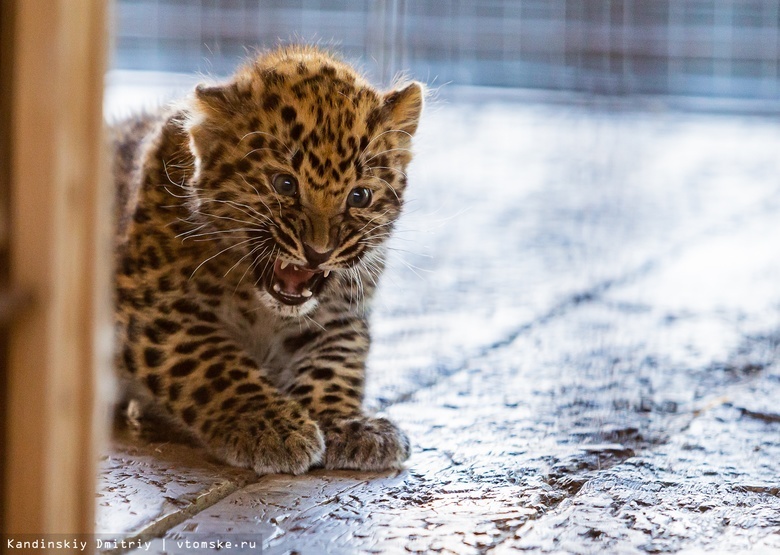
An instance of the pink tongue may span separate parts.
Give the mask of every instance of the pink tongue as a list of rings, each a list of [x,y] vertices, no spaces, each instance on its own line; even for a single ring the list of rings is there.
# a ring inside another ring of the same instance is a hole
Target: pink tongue
[[[276,279],[279,283],[283,292],[292,295],[300,295],[305,285],[317,272],[303,269],[292,264],[283,269],[281,267],[281,261],[277,259],[274,266],[274,274]]]

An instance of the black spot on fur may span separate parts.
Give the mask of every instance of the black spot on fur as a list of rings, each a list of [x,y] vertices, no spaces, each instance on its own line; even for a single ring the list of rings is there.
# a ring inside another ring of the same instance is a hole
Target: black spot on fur
[[[126,345],[123,349],[122,357],[124,365],[128,372],[134,375],[137,371],[137,367],[134,355],[130,347]]]
[[[242,357],[239,362],[243,365],[246,366],[254,367],[256,364],[255,360],[251,358],[247,357]]]
[[[212,312],[200,311],[202,312],[198,312],[197,316],[201,321],[211,323],[215,323],[218,321],[218,317]]]
[[[333,378],[335,373],[331,368],[317,368],[312,371],[311,375],[312,379],[321,380],[328,380]]]
[[[183,314],[196,314],[199,310],[198,305],[192,302],[185,299],[179,299],[174,302],[172,306],[174,310]]]
[[[117,289],[117,301],[119,305],[134,304],[134,297],[133,292],[129,289],[121,287]]]
[[[168,398],[172,401],[176,401],[180,396],[182,388],[182,384],[178,383],[174,383],[169,386],[168,391]]]
[[[145,253],[144,253],[146,264],[150,267],[154,269],[159,269],[161,264],[161,260],[159,255],[157,251],[153,246],[150,246],[145,249]]]
[[[326,395],[322,397],[321,401],[326,404],[335,404],[341,402],[341,397],[337,395]]]
[[[195,351],[199,347],[204,343],[201,341],[195,341],[191,342],[181,343],[175,346],[175,352],[182,354],[189,354]]]
[[[278,106],[281,100],[279,96],[275,93],[271,93],[264,98],[263,105],[263,109],[266,111],[271,111],[275,110]]]
[[[151,288],[149,288],[144,291],[144,302],[146,306],[150,306],[154,304],[156,291]]]
[[[314,387],[311,385],[300,385],[296,387],[291,391],[291,394],[296,395],[304,395],[313,391]]]
[[[151,220],[151,218],[147,210],[139,206],[134,213],[133,218],[136,223],[142,224],[147,222]]]
[[[144,351],[144,359],[147,366],[152,368],[157,367],[161,365],[164,359],[164,355],[162,351],[158,349],[151,347],[147,347]]]
[[[152,326],[145,326],[144,333],[149,340],[153,343],[158,345],[162,343],[163,339],[163,334],[156,328]]]
[[[131,314],[127,326],[127,335],[129,343],[133,343],[137,342],[140,333],[139,328],[138,320],[135,315]]]
[[[187,329],[186,332],[188,335],[197,336],[207,335],[218,331],[214,328],[209,326],[201,325],[196,325]]]
[[[250,147],[254,150],[255,149],[262,149],[265,145],[265,138],[261,135],[257,135],[253,136],[249,143]]]
[[[291,162],[291,164],[293,168],[296,172],[299,170],[303,160],[303,151],[299,150],[293,155]]]
[[[194,401],[201,405],[208,403],[211,398],[211,394],[207,386],[201,386],[192,393],[192,397]]]
[[[291,139],[297,141],[300,137],[304,129],[303,125],[301,124],[297,124],[292,127],[290,134]]]
[[[182,417],[186,424],[190,425],[196,420],[197,416],[197,412],[195,408],[191,406],[192,407],[188,407],[182,411]]]
[[[213,389],[217,392],[221,392],[230,387],[231,381],[223,377],[220,377],[212,381],[211,385]]]
[[[235,173],[235,168],[232,164],[228,163],[221,163],[219,170],[220,177],[223,179],[230,177]]]
[[[220,376],[223,372],[225,368],[225,363],[218,362],[211,365],[206,371],[205,375],[206,379],[213,379]]]
[[[175,333],[181,329],[181,325],[174,321],[166,319],[160,318],[154,319],[154,325],[161,331],[167,334],[171,334]]]
[[[261,387],[254,383],[246,383],[239,385],[236,389],[236,394],[244,394],[253,393],[261,391]]]
[[[245,158],[242,158],[236,165],[236,169],[241,173],[243,174],[248,172],[251,168],[251,164],[249,160]]]
[[[167,292],[172,291],[174,287],[172,282],[169,276],[163,275],[158,278],[157,288],[162,292]]]
[[[248,372],[240,370],[231,370],[229,373],[230,378],[234,380],[235,381],[239,381],[247,378],[248,376]]]
[[[158,395],[160,391],[161,386],[161,382],[160,377],[156,374],[148,374],[145,378],[145,382],[148,388],[154,395]]]
[[[320,332],[315,330],[309,330],[298,335],[288,338],[284,342],[284,347],[289,351],[294,353],[315,339],[320,336]]]
[[[202,361],[207,361],[215,357],[221,352],[221,348],[213,348],[204,351],[200,353],[198,358]]]
[[[222,410],[227,410],[233,407],[237,403],[237,399],[233,397],[231,397],[222,402],[221,407]]]
[[[284,106],[281,111],[281,115],[284,121],[288,123],[295,121],[297,114],[296,110],[290,106]]]
[[[193,372],[198,365],[197,361],[193,359],[185,359],[178,362],[172,366],[169,370],[170,374],[175,377],[182,377],[187,376]]]

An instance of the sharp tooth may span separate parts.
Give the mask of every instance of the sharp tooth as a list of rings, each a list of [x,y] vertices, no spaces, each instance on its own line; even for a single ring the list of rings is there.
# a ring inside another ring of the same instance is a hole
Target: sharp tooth
[[[308,288],[304,288],[301,293],[302,296],[307,298],[312,296],[313,294]]]
[[[282,261],[281,266],[280,265],[281,270],[282,270],[286,269],[289,265],[290,263],[287,261]]]
[[[329,270],[325,270],[324,274],[323,274],[326,279],[330,274],[332,272]]]
[[[273,288],[274,291],[278,293],[279,292],[281,291],[281,287],[279,283],[277,282],[278,283],[274,283]]]

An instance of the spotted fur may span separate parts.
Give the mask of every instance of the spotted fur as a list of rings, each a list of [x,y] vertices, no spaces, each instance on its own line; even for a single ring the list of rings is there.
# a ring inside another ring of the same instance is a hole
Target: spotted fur
[[[115,126],[115,177],[119,191],[116,288],[118,342],[117,363],[123,375],[164,413],[173,417],[223,461],[261,473],[301,473],[314,466],[376,470],[399,467],[409,454],[408,438],[391,422],[362,412],[365,360],[370,345],[367,309],[384,264],[385,243],[402,208],[411,143],[423,104],[423,88],[415,82],[381,94],[345,63],[314,47],[294,47],[267,53],[241,68],[229,82],[214,86],[198,86],[191,97],[166,111],[132,118]]]

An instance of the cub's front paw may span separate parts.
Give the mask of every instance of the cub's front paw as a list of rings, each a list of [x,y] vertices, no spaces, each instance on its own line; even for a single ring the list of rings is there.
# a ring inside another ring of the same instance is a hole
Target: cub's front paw
[[[409,440],[403,432],[392,422],[384,418],[375,418],[361,416],[335,420],[324,425],[326,446],[324,464],[327,469],[352,469],[370,471],[400,468],[411,452]]]
[[[215,427],[211,434],[208,443],[215,455],[231,465],[251,468],[259,475],[277,473],[302,474],[313,466],[321,463],[325,445],[319,426],[308,417],[302,416],[294,420],[277,417],[270,417],[266,411],[259,413],[246,413],[235,419],[227,419],[222,426]]]

